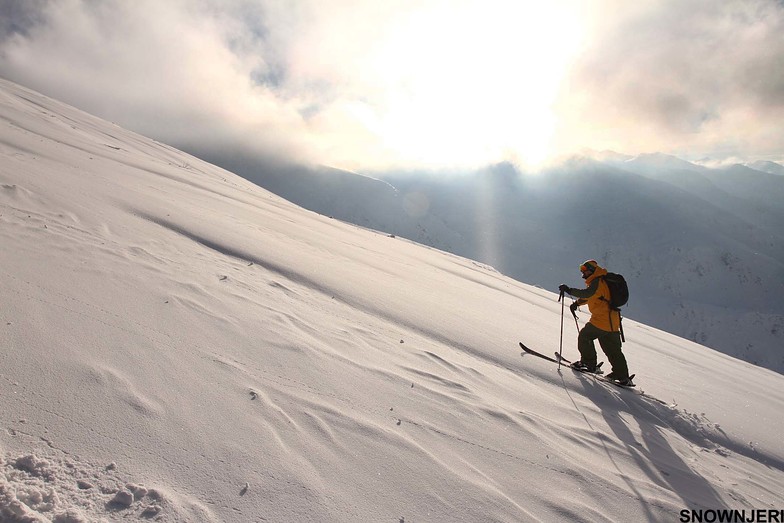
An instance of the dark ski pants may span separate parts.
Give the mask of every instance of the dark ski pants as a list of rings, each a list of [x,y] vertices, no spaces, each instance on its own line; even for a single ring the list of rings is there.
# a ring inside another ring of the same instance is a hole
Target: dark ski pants
[[[602,349],[611,365],[613,374],[618,378],[622,379],[628,377],[628,368],[626,360],[621,349],[621,340],[619,332],[609,332],[598,328],[589,322],[583,328],[580,332],[578,338],[578,349],[581,355],[581,361],[589,366],[595,366],[597,363],[597,355],[594,340],[598,340]]]

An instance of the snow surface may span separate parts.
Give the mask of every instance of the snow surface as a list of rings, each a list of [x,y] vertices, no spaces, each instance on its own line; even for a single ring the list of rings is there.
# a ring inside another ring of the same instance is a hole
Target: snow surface
[[[172,521],[387,521],[391,522],[558,521],[677,521],[680,509],[782,509],[784,486],[784,377],[631,320],[626,322],[626,353],[639,388],[626,391],[520,352],[518,340],[549,353],[558,349],[562,310],[553,293],[505,277],[486,265],[306,211],[228,172],[11,83],[0,80],[0,518],[1,522]],[[563,354],[575,358],[576,328],[567,316]]]

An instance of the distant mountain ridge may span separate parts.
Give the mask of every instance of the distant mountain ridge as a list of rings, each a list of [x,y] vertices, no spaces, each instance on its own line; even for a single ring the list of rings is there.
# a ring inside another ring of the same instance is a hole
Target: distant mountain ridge
[[[758,171],[770,173],[771,174],[784,175],[784,166],[778,163],[770,161],[757,161],[746,165],[747,166]]]
[[[307,209],[366,227],[376,229],[492,265],[505,275],[552,290],[564,281],[576,287],[581,284],[577,268],[582,259],[593,258],[630,278],[631,295],[627,316],[777,372],[784,372],[784,302],[779,297],[784,291],[784,177],[768,172],[782,166],[766,161],[764,171],[742,165],[712,169],[665,154],[630,156],[607,152],[597,157],[577,156],[539,175],[524,174],[508,163],[468,173],[375,173],[376,179],[330,168],[281,168],[262,170],[252,163],[222,158],[206,158]]]

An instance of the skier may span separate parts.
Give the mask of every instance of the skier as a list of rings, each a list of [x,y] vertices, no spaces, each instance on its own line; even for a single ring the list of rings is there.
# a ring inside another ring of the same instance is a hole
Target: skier
[[[572,288],[565,284],[559,285],[559,291],[570,294],[578,299],[569,306],[573,314],[579,306],[587,304],[591,315],[589,322],[580,330],[578,337],[578,349],[581,356],[580,360],[572,363],[572,367],[579,371],[596,372],[597,356],[594,340],[598,340],[612,367],[612,372],[604,377],[626,386],[630,381],[627,363],[621,349],[620,312],[610,307],[610,292],[608,286],[603,277],[607,275],[608,271],[600,266],[595,260],[587,260],[579,268],[586,283],[587,289],[580,289]]]

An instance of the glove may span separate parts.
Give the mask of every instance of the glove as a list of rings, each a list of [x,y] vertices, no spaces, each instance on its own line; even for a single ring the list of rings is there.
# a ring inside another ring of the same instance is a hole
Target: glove
[[[569,286],[565,284],[561,284],[559,287],[559,291],[562,293],[570,293],[570,288]]]
[[[578,307],[578,304],[575,300],[569,307],[572,313],[575,314]]]

